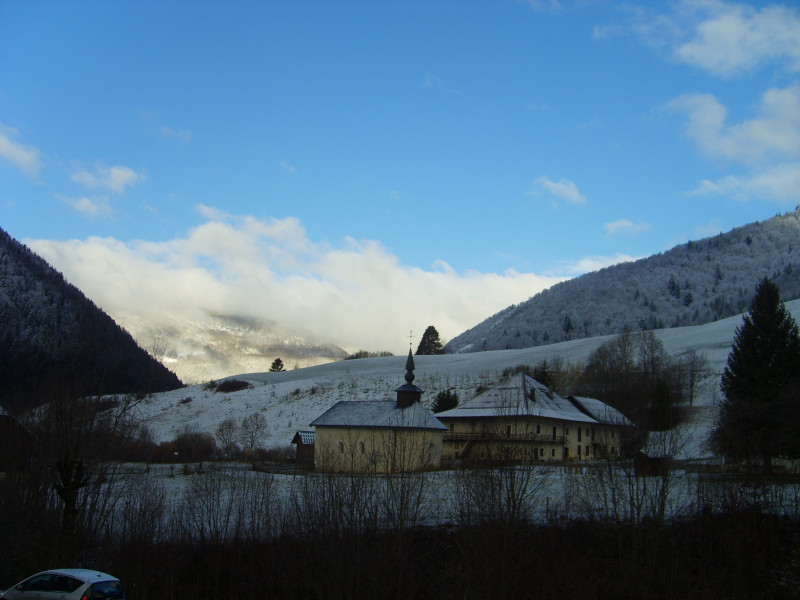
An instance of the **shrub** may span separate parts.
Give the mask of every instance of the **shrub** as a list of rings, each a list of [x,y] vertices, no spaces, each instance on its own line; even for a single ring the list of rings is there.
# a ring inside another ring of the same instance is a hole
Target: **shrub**
[[[230,393],[252,388],[252,384],[242,380],[228,379],[217,384],[215,391],[218,393]]]

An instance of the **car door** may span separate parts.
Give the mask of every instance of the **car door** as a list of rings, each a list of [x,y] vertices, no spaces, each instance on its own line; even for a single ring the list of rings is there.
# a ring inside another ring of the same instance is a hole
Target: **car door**
[[[55,575],[51,584],[51,589],[42,598],[42,600],[66,600],[72,597],[72,593],[85,585],[85,581],[63,574]]]
[[[43,573],[32,577],[18,585],[12,590],[7,590],[6,596],[14,600],[43,600],[50,597],[45,595],[51,591],[53,580],[53,575],[48,573]]]

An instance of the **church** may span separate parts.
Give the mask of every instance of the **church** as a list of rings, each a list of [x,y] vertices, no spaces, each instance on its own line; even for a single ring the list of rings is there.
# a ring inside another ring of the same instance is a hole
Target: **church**
[[[415,367],[413,356],[410,349],[406,364],[405,384],[396,389],[396,400],[354,401],[340,401],[311,423],[315,430],[314,449],[314,466],[317,471],[347,473],[394,473],[437,469],[441,463],[444,433],[448,429],[421,402],[422,390],[413,384]]]

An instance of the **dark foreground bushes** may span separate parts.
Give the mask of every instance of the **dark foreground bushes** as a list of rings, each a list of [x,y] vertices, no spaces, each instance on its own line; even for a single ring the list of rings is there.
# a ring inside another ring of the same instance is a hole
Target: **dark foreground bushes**
[[[581,522],[560,526],[517,526],[510,530],[501,526],[419,528],[376,534],[337,536],[288,536],[265,542],[131,544],[98,548],[95,564],[127,582],[129,599],[172,598],[214,599],[273,598],[505,598],[556,598],[560,600],[602,598],[629,599],[712,599],[800,598],[800,528],[797,523],[755,513],[709,515],[665,525],[620,526]]]
[[[209,465],[200,473],[175,477],[170,470],[106,462],[73,504],[53,482],[51,471],[33,464],[29,470],[0,480],[0,589],[36,571],[59,566],[81,566],[108,571],[125,581],[129,600],[286,598],[331,599],[389,598],[500,599],[531,598],[586,599],[800,599],[800,498],[795,480],[767,481],[713,477],[685,480],[671,502],[661,496],[668,479],[632,477],[622,468],[578,474],[522,467],[456,471],[448,474],[404,473],[384,477],[323,474],[280,476],[227,465]],[[550,507],[550,497],[570,500]]]

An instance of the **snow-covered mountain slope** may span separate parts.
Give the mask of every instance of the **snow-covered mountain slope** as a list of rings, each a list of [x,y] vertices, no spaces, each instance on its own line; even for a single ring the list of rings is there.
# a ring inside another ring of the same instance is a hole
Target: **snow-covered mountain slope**
[[[0,401],[9,412],[16,412],[47,401],[62,393],[87,394],[103,394],[173,389],[181,386],[180,380],[136,343],[132,336],[89,300],[77,288],[66,282],[62,275],[29,249],[0,229]]]
[[[268,423],[264,443],[266,447],[288,445],[297,429],[307,428],[310,422],[340,400],[378,400],[395,398],[394,390],[404,383],[406,356],[396,356],[343,361],[278,373],[269,372],[245,374],[234,377],[252,384],[250,389],[226,394],[218,393],[199,385],[150,396],[137,407],[157,442],[172,439],[184,428],[213,433],[222,420],[230,416],[238,422],[253,412],[262,412]],[[491,385],[500,379],[504,369],[524,364],[532,366],[558,356],[568,363],[583,365],[593,350],[614,336],[603,336],[517,350],[503,350],[451,355],[415,356],[415,384],[424,390],[423,402],[429,405],[440,390],[454,389],[462,402],[471,398],[480,386]],[[724,368],[736,330],[742,324],[742,315],[703,325],[655,331],[669,353],[675,357],[689,350],[697,350],[708,358],[710,368],[719,375]],[[696,456],[702,453],[707,430],[713,423],[719,394],[717,385],[710,385],[704,395],[695,400],[694,422],[690,425],[689,453]],[[785,304],[796,320],[800,319],[800,299]]]
[[[553,286],[521,304],[510,306],[449,341],[445,346],[445,352],[467,352],[530,347],[568,340],[617,333],[624,327],[658,329],[704,324],[746,311],[761,277],[767,276],[777,283],[785,300],[800,298],[800,206],[795,211],[741,227],[724,234],[680,245],[666,252],[633,262],[615,265]]]

